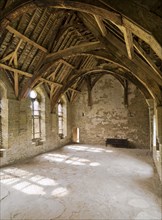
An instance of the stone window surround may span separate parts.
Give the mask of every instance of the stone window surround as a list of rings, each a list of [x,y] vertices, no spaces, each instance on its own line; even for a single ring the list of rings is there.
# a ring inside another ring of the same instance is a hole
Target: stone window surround
[[[38,88],[33,90],[36,91],[38,97],[39,105],[40,103],[41,119],[41,138],[37,139],[33,140],[35,139],[32,139],[32,143],[36,145],[36,146],[38,145],[42,145],[45,140],[46,142],[46,132],[45,117],[45,97],[44,93],[41,88]],[[31,117],[32,115],[32,105],[31,107]],[[31,98],[30,99],[31,101]]]
[[[58,134],[60,138],[61,139],[65,138],[67,135],[67,103],[65,97],[63,96],[59,101],[57,105],[57,120],[58,130]],[[63,126],[62,130],[63,128],[63,132],[61,133],[59,133],[59,116],[60,118],[58,111],[58,104],[62,103],[60,104],[62,104],[62,114]]]

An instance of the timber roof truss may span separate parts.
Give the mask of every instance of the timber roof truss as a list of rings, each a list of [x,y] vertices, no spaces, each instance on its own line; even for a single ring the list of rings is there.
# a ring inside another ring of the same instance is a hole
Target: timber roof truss
[[[136,4],[144,15],[149,15],[149,26],[147,30],[148,21],[142,23],[137,18],[132,22],[133,12],[128,19],[127,11],[121,7],[126,5],[126,0],[121,4],[118,0],[114,0],[118,3],[116,9],[112,0],[94,1],[48,1],[43,0],[37,1],[18,1],[4,0],[0,2],[1,11],[0,60],[0,67],[6,74],[15,92],[16,97],[20,100],[27,97],[30,90],[42,85],[50,99],[52,111],[63,93],[71,103],[81,90],[85,82],[90,91],[97,81],[105,74],[110,74],[117,78],[125,89],[127,86],[127,81],[131,81],[142,91],[146,98],[154,98],[159,106],[162,102],[162,42],[160,42],[162,31],[162,16],[157,8],[159,8],[158,3],[154,10],[158,13],[153,13],[137,4],[137,0],[132,0],[130,5]],[[154,18],[155,27],[159,21],[157,32],[151,32]],[[130,8],[135,13],[136,9]]]

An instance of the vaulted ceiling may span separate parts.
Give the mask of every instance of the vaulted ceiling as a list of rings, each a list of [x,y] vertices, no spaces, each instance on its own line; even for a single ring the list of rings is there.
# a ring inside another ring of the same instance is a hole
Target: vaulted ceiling
[[[62,94],[66,95],[68,100],[72,102],[81,90],[84,83],[86,83],[89,91],[91,91],[96,82],[105,74],[110,74],[119,80],[126,92],[129,80],[135,84],[147,98],[154,98],[158,106],[162,104],[162,4],[160,0],[151,1],[149,0],[132,0],[128,2],[127,0],[92,0],[72,1],[54,0],[1,0],[0,5],[1,12],[0,17],[0,68],[4,71],[13,87],[15,94],[18,99],[26,98],[30,90],[42,85],[46,91],[51,101],[51,108],[52,110]]]

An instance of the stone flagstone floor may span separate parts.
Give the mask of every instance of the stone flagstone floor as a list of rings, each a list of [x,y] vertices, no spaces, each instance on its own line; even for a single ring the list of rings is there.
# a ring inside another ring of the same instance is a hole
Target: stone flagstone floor
[[[36,157],[14,165],[1,168],[1,178],[0,193],[1,197],[0,210],[0,219],[5,220],[9,219],[30,220],[75,219],[81,219],[131,220],[162,220],[162,215],[161,210],[162,206],[161,187],[152,159],[148,150],[134,149],[125,149],[100,146],[84,145],[76,144],[78,145],[68,145],[60,149],[40,155]]]

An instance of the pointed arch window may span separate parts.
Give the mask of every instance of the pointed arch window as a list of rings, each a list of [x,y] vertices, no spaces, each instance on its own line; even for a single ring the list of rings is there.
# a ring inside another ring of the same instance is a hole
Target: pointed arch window
[[[60,99],[57,106],[58,120],[58,133],[60,138],[63,139],[66,135],[67,137],[67,114],[66,103],[61,100]]]
[[[58,103],[58,133],[61,139],[62,137],[63,139],[64,134],[63,136],[63,104],[60,100]]]
[[[41,113],[40,102],[38,98],[38,95],[36,91],[32,90],[30,93],[31,102],[32,114],[32,139],[33,141],[40,140],[41,138]]]

